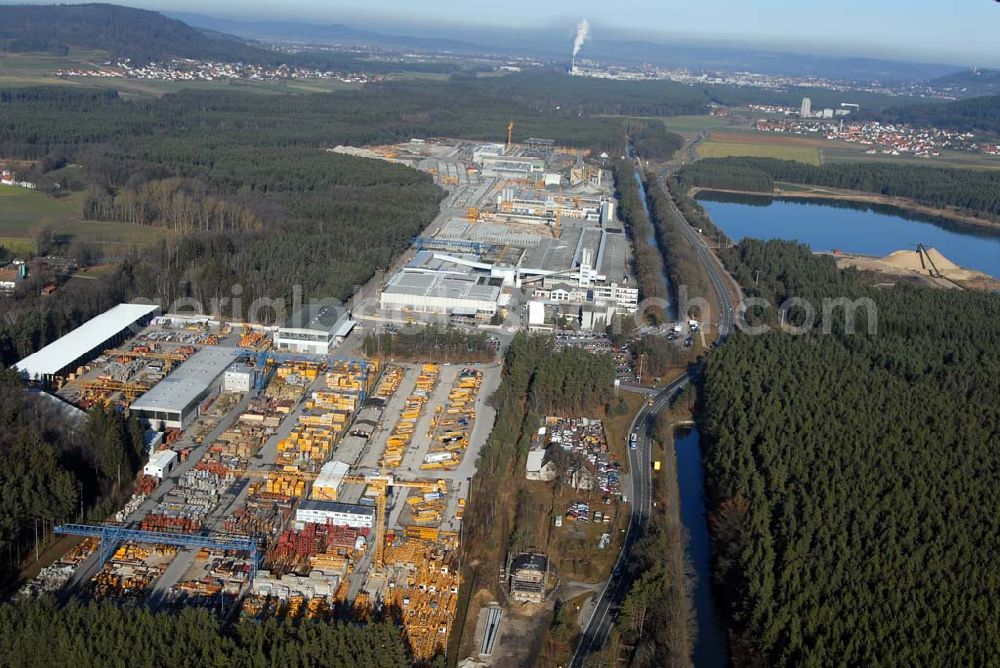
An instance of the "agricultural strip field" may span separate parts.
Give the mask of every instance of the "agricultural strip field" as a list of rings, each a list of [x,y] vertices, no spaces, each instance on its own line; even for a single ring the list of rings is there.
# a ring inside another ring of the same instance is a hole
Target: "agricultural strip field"
[[[780,136],[773,134],[742,132],[722,132],[716,131],[711,134],[708,140],[698,146],[698,155],[703,158],[718,158],[738,156],[761,157],[792,160],[815,165],[821,164],[821,148],[824,140]]]

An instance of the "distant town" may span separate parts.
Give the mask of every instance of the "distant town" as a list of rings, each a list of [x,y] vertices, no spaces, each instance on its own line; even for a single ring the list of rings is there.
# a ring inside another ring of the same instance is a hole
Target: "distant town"
[[[164,63],[151,63],[139,66],[127,60],[107,64],[94,68],[81,67],[55,70],[56,76],[70,77],[124,78],[169,81],[190,81],[249,80],[268,81],[294,79],[316,79],[335,80],[347,83],[366,83],[383,79],[381,74],[359,73],[291,67],[287,65],[269,66],[184,59],[173,59]]]
[[[1000,145],[978,142],[973,132],[962,132],[932,127],[918,128],[899,123],[882,123],[877,121],[851,122],[845,118],[853,111],[858,111],[858,105],[844,102],[836,109],[827,108],[813,111],[810,98],[805,97],[798,109],[770,105],[766,106],[752,106],[755,110],[787,116],[780,119],[761,119],[755,122],[755,129],[762,132],[814,136],[871,146],[865,153],[891,155],[911,154],[918,157],[929,158],[939,157],[942,150],[986,153],[990,155],[1000,155]]]
[[[938,90],[925,84],[902,83],[894,85],[876,81],[831,80],[823,78],[766,74],[751,72],[693,71],[683,68],[665,68],[647,64],[637,65],[603,64],[588,60],[574,60],[569,69],[570,76],[638,81],[664,80],[693,85],[719,85],[740,86],[774,90],[789,90],[797,88],[812,88],[836,91],[859,91],[899,96],[923,97],[946,100],[955,99],[954,90]]]

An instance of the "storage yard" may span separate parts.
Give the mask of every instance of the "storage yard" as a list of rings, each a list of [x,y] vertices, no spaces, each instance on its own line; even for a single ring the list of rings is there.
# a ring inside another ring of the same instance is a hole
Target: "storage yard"
[[[22,588],[22,597],[50,592],[162,609],[201,606],[229,619],[366,619],[395,610],[417,662],[444,653],[458,609],[462,523],[479,452],[492,429],[495,411],[486,401],[500,382],[500,365],[380,362],[356,356],[353,312],[370,318],[363,293],[351,308],[305,306],[279,325],[265,327],[124,305],[84,325],[85,339],[73,333],[52,344],[53,360],[26,359],[20,370],[68,405],[84,408],[100,404],[128,412],[146,425],[149,459],[132,484],[132,496],[101,525],[61,525],[56,532],[84,537],[80,544]],[[630,277],[628,242],[617,218],[609,175],[542,139],[519,146],[486,145],[457,141],[416,142],[378,149],[377,154],[431,173],[449,191],[441,215],[375,295],[377,319],[410,321],[440,315],[466,325],[504,322],[544,330],[565,319],[591,330],[636,310],[637,292]],[[551,423],[549,448],[558,444],[581,462],[577,498],[567,505],[564,519],[604,525],[613,507],[594,515],[580,503],[618,495],[619,466],[609,454],[600,423]]]
[[[429,659],[444,650],[456,610],[460,576],[457,562],[462,516],[477,455],[492,426],[493,410],[484,402],[500,380],[497,365],[390,364],[306,353],[264,351],[233,345],[238,342],[266,347],[266,337],[207,323],[168,326],[162,318],[52,381],[62,399],[84,407],[99,401],[133,411],[148,426],[149,460],[133,484],[133,496],[103,525],[64,525],[63,532],[90,536],[21,589],[22,597],[60,591],[88,598],[161,608],[201,606],[225,616],[236,614],[246,618],[366,618],[390,606],[397,607],[416,658]]]

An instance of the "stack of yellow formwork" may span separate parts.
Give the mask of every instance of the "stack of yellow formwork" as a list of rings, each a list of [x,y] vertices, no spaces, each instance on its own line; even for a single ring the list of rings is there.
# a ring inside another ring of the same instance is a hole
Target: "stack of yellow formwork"
[[[277,378],[285,379],[289,376],[294,375],[303,377],[308,380],[312,381],[318,378],[321,371],[325,365],[319,362],[297,360],[282,363],[275,371]]]
[[[405,580],[396,581],[389,591],[389,604],[397,606],[402,611],[402,621],[416,661],[426,661],[444,649],[457,609],[457,596],[460,580],[458,573],[451,568],[446,557],[447,552],[431,541],[408,539],[404,547],[392,549],[394,562],[412,567]]]
[[[374,392],[374,396],[386,400],[393,395],[398,388],[404,376],[404,368],[397,366],[392,366],[387,368]]]
[[[324,426],[315,426],[299,423],[287,437],[278,442],[279,460],[283,465],[292,462],[297,464],[322,463],[331,455],[338,430]]]
[[[424,364],[417,379],[416,387],[412,395],[407,398],[401,416],[388,440],[383,457],[383,463],[386,468],[395,468],[401,465],[406,448],[412,439],[415,429],[423,408],[429,399],[440,374],[440,366],[436,364]]]
[[[327,372],[326,383],[328,388],[337,391],[359,392],[363,390],[368,391],[370,382],[377,374],[377,365],[373,362],[369,362],[363,365],[358,361],[350,361],[342,360],[336,362],[332,368]]]
[[[304,498],[305,496],[305,481],[299,478],[276,473],[268,477],[266,484],[266,492],[274,494],[278,494],[286,496]]]

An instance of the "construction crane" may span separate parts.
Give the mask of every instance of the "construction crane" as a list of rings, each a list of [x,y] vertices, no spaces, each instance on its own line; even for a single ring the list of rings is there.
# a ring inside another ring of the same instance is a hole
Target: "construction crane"
[[[366,485],[375,490],[376,510],[375,537],[375,573],[379,575],[384,572],[384,550],[387,515],[386,511],[388,488],[399,487],[419,489],[425,493],[447,492],[447,484],[445,480],[427,481],[406,481],[395,478],[392,474],[383,473],[378,475],[358,476],[344,476],[342,482],[346,484],[359,484]],[[272,476],[283,476],[312,482],[318,477],[318,473],[301,471],[229,469],[231,473],[237,477],[258,478],[268,478]]]
[[[509,153],[512,147],[512,134],[514,127],[514,120],[510,119],[507,126],[507,140],[506,149]]]
[[[480,215],[479,209],[476,207],[470,207],[467,209],[466,218],[471,222],[478,222]]]

